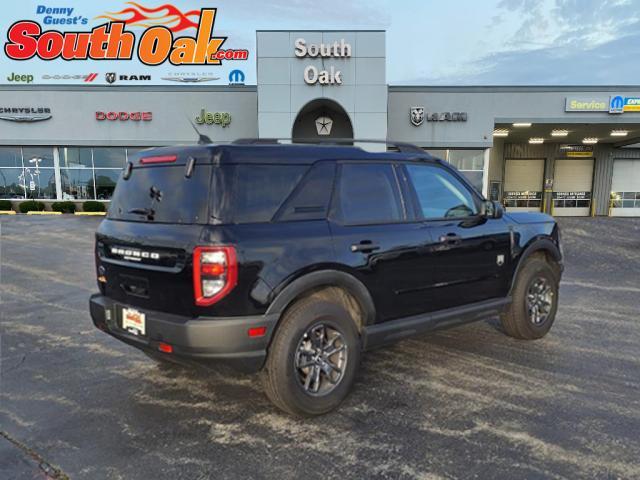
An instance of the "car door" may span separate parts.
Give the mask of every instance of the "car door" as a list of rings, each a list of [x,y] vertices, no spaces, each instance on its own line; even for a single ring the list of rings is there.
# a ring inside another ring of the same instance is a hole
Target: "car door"
[[[365,284],[372,296],[380,320],[387,320],[419,313],[423,310],[422,286],[427,279],[425,275],[425,247],[432,243],[428,231],[421,222],[416,220],[413,204],[407,202],[403,190],[406,186],[399,166],[389,163],[368,163],[360,161],[339,163],[330,216],[330,225],[337,261],[346,266]]]
[[[428,267],[429,277],[424,293],[427,311],[439,310],[504,296],[507,292],[510,257],[510,236],[507,223],[502,219],[493,219],[480,214],[480,206],[483,201],[456,172],[441,165],[420,163],[409,163],[404,166],[415,206],[425,226],[430,232],[431,243],[428,249]]]

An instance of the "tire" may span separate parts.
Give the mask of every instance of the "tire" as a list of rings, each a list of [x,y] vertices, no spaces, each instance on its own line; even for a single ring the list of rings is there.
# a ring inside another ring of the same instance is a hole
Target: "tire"
[[[299,416],[314,416],[324,414],[336,408],[348,394],[354,381],[359,364],[361,351],[359,334],[355,322],[338,296],[320,292],[297,301],[284,315],[272,341],[262,376],[263,383],[267,397],[279,408],[291,414]],[[306,352],[317,352],[322,345],[326,354],[336,350],[333,354],[314,360],[314,355]],[[340,368],[340,373],[329,365]]]
[[[512,303],[500,317],[502,325],[507,335],[519,339],[530,340],[542,338],[547,334],[554,322],[559,298],[559,282],[558,269],[552,265],[542,256],[535,256],[526,260],[517,277],[512,292]],[[535,309],[536,303],[538,315],[536,318]],[[548,291],[548,295],[541,293]]]

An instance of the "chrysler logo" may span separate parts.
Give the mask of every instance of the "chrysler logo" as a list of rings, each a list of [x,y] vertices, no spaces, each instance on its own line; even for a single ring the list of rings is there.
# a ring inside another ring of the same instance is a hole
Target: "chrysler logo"
[[[211,76],[201,77],[195,76],[191,77],[187,76],[172,76],[170,77],[161,77],[162,80],[169,81],[185,83],[199,83],[213,81],[217,80],[221,77],[215,77]]]
[[[20,122],[34,122],[46,120],[52,118],[51,110],[47,107],[14,107],[4,108],[0,107],[0,119],[9,121]]]

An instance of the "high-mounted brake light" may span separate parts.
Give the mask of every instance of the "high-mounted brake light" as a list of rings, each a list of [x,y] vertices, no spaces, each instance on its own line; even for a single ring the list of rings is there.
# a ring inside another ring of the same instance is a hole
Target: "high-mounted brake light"
[[[234,247],[228,246],[217,246],[213,247],[203,246],[194,248],[193,259],[193,276],[195,303],[199,306],[210,306],[217,302],[227,295],[236,286],[238,272],[236,252]]]
[[[162,156],[156,156],[144,157],[140,158],[140,164],[144,164],[167,163],[171,163],[177,161],[177,155],[166,155]]]

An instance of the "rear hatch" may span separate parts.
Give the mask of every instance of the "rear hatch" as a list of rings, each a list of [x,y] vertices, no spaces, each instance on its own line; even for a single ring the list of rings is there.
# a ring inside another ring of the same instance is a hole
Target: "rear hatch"
[[[191,316],[198,315],[194,302],[192,267],[192,252],[201,240],[205,226],[210,222],[210,207],[213,147],[171,147],[144,151],[132,158],[118,181],[107,216],[100,226],[96,235],[96,252],[99,274],[106,278],[100,289],[108,297],[133,307]]]

